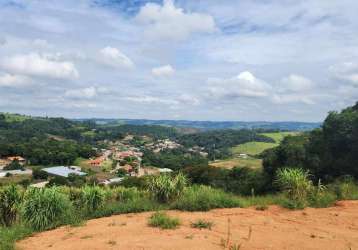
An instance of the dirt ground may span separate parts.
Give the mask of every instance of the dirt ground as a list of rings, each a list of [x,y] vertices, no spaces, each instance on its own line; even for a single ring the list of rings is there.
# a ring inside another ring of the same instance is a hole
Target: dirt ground
[[[44,249],[59,250],[108,250],[112,249],[135,250],[143,249],[158,250],[180,249],[191,250],[203,250],[230,249],[224,246],[228,243],[233,246],[241,246],[235,249],[293,249],[358,249],[358,201],[344,201],[331,208],[319,209],[310,208],[298,211],[290,211],[274,206],[264,211],[259,211],[252,208],[219,209],[208,212],[186,212],[170,211],[169,214],[180,218],[182,224],[178,230],[161,230],[147,226],[147,219],[153,213],[145,213],[121,215],[87,221],[86,226],[74,227],[63,227],[58,229],[37,234],[18,243],[17,248],[23,250],[40,250]],[[213,230],[191,228],[190,223],[198,219],[205,219],[214,222]]]

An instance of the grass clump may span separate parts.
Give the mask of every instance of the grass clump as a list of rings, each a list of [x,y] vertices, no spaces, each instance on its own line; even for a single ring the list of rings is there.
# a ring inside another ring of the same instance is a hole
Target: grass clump
[[[22,217],[29,226],[35,230],[43,230],[51,228],[63,223],[67,215],[69,215],[70,203],[67,197],[62,193],[61,193],[57,187],[53,187],[49,188],[45,188],[41,189],[35,188],[31,188],[27,190],[24,197],[24,201],[22,207]]]
[[[211,230],[212,226],[213,228],[214,223],[211,221],[210,221],[203,219],[199,219],[196,221],[191,223],[191,227],[193,228],[202,229],[207,229]]]
[[[276,174],[276,182],[281,189],[286,195],[288,199],[287,204],[283,204],[287,207],[295,209],[300,208],[305,208],[308,204],[308,196],[312,190],[313,186],[312,182],[309,178],[309,173],[301,169],[295,168],[284,168],[278,170]]]
[[[184,174],[180,173],[173,177],[172,176],[167,174],[163,174],[156,176],[151,176],[148,181],[148,190],[154,197],[158,202],[166,203],[175,199],[182,193],[188,182],[186,177]]]
[[[16,224],[18,225],[14,225],[11,227],[0,227],[0,250],[14,250],[15,248],[15,243],[16,241],[24,238],[29,236],[34,232],[31,228],[21,224]]]
[[[12,184],[10,185],[0,189],[0,224],[6,227],[8,227],[12,225],[16,220],[18,216],[19,208],[22,198],[22,193],[19,187],[15,185]]]
[[[87,212],[91,213],[102,207],[105,203],[106,193],[104,189],[98,186],[86,186],[81,189],[80,203],[83,208],[87,210]]]
[[[217,208],[221,208],[240,207],[241,203],[237,197],[229,193],[225,193],[224,191],[206,186],[199,185],[201,186],[193,186],[186,188],[181,196],[177,201],[172,204],[172,207],[176,209],[188,211],[207,211],[211,209]]]
[[[149,219],[149,220],[148,224],[153,227],[158,227],[162,229],[173,229],[178,228],[180,224],[180,220],[177,218],[173,218],[167,215],[166,213],[162,212],[155,212]]]

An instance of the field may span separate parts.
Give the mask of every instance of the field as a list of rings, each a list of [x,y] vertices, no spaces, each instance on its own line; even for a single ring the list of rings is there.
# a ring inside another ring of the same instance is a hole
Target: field
[[[230,169],[234,167],[239,167],[262,168],[262,160],[255,157],[264,151],[264,150],[272,148],[278,146],[279,144],[286,136],[299,134],[296,132],[278,132],[276,133],[264,133],[262,134],[275,140],[275,143],[259,142],[249,142],[236,146],[230,149],[233,155],[231,159],[215,161],[210,163],[212,166]],[[248,154],[247,158],[240,158],[238,154]]]
[[[74,249],[85,250],[104,249],[161,250],[169,249],[174,250],[192,250],[252,249],[358,249],[358,202],[354,201],[339,202],[339,206],[321,209],[308,208],[302,211],[291,211],[275,206],[270,206],[264,211],[260,211],[254,208],[242,208],[218,209],[207,212],[189,212],[169,211],[168,214],[172,217],[179,218],[181,224],[178,229],[164,230],[148,226],[148,218],[154,213],[150,212],[144,213],[121,215],[91,220],[82,226],[74,227],[63,227],[50,231],[39,233],[17,243],[18,249],[27,250],[43,250],[47,249],[58,250],[67,250]],[[211,230],[193,228],[192,223],[199,220],[205,220],[213,223]]]

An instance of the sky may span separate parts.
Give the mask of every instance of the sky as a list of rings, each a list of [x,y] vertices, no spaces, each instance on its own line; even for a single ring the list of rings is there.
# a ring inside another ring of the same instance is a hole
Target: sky
[[[151,0],[0,0],[0,111],[43,116],[61,116],[69,118],[115,118],[257,121],[322,121],[329,111],[339,110],[358,101],[358,0],[239,0]]]

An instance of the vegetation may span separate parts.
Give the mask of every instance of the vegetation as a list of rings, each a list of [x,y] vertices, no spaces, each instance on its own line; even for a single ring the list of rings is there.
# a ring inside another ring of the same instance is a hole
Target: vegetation
[[[148,224],[153,227],[158,227],[162,229],[174,229],[180,226],[180,222],[178,218],[173,218],[167,215],[166,213],[162,212],[155,212],[149,219],[149,220]]]
[[[308,172],[301,169],[287,168],[277,170],[277,177],[276,181],[279,186],[281,190],[285,192],[290,202],[290,205],[295,208],[304,207],[306,206],[307,198],[313,187],[311,180],[309,180],[309,176]]]
[[[175,199],[181,195],[184,189],[187,184],[187,178],[181,173],[180,173],[173,177],[169,175],[165,174],[157,176],[152,176],[149,178],[148,185],[148,189],[152,194],[155,198],[157,201],[165,203],[171,201]]]
[[[203,219],[200,219],[196,220],[197,221],[191,223],[191,227],[193,228],[202,229],[207,229],[211,230],[212,226],[213,228],[214,223],[211,221],[210,221]]]
[[[12,184],[10,185],[0,189],[0,221],[1,225],[8,227],[12,225],[16,220],[18,215],[19,207],[22,198],[22,194],[20,189],[19,187]]]
[[[239,199],[233,195],[224,192],[224,191],[205,186],[191,186],[193,187],[186,188],[184,192],[177,200],[172,207],[176,209],[188,211],[207,211],[211,209],[217,208],[221,208],[240,207],[241,205]]]
[[[41,189],[31,188],[27,190],[24,197],[24,201],[22,205],[22,217],[29,226],[35,230],[42,230],[52,228],[58,225],[62,224],[70,208],[70,204],[68,199],[56,186],[51,188],[47,188]]]

